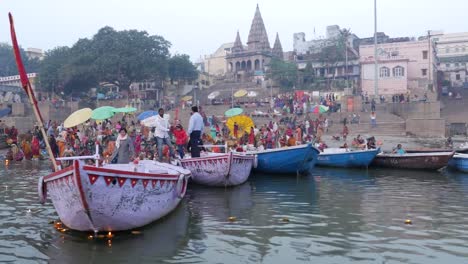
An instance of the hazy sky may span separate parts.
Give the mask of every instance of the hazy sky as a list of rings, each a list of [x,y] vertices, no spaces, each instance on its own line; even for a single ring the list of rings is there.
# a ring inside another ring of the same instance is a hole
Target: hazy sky
[[[202,55],[213,53],[222,43],[235,41],[236,30],[240,30],[241,40],[245,45],[257,2],[259,5],[272,46],[276,32],[278,32],[285,51],[292,50],[292,37],[294,32],[306,32],[306,40],[313,38],[315,29],[317,37],[325,34],[325,26],[335,24],[343,28],[348,28],[359,37],[369,37],[373,35],[373,0],[228,0],[70,0],[2,0],[0,4],[0,42],[11,42],[7,14],[13,12],[18,39],[21,46],[39,48],[47,50],[57,46],[70,46],[80,38],[90,38],[102,27],[108,25],[118,30],[127,29],[145,30],[152,34],[161,35],[172,43],[171,52],[187,53],[194,61]],[[459,32],[468,31],[467,14],[468,0],[378,0],[378,29],[393,37],[402,36],[421,36],[429,29],[440,30],[447,32]]]

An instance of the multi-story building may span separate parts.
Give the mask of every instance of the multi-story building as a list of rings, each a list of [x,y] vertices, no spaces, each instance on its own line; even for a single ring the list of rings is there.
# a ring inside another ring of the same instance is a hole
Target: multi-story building
[[[19,75],[13,75],[15,76],[10,76],[0,77],[0,85],[13,86],[18,87],[22,87],[21,80]],[[34,92],[36,89],[36,85],[38,78],[38,74],[36,73],[28,73],[27,76]]]
[[[31,59],[37,59],[42,60],[44,56],[44,53],[42,49],[34,48],[27,48],[26,53],[27,57]]]
[[[436,59],[434,55],[432,42],[425,40],[419,41],[412,41],[388,43],[382,43],[377,46],[378,60],[378,86],[377,95],[391,95],[405,93],[410,89],[418,89],[424,91],[432,88],[436,80],[435,67]],[[371,95],[375,95],[375,68],[374,45],[361,45],[359,49],[361,65],[361,79],[362,91]]]
[[[234,44],[235,43],[225,43],[220,46],[214,53],[210,55],[206,55],[203,60],[203,71],[213,76],[224,76],[227,72],[228,71],[227,67],[226,56],[230,54],[231,54],[231,49],[233,48]]]
[[[436,51],[438,59],[438,70],[443,72],[444,80],[450,81],[452,87],[461,87],[463,86],[468,88],[468,32],[462,33],[449,33],[437,32],[431,31],[431,37],[436,46]]]
[[[293,46],[294,52],[298,55],[313,54],[320,53],[323,48],[330,46],[334,46],[339,38],[341,34],[341,28],[337,25],[332,25],[326,27],[326,38],[320,38],[306,41],[305,37],[305,33],[301,32],[293,34]],[[347,39],[348,43],[348,47],[352,48],[357,49],[358,45],[358,37],[354,34],[350,34]]]

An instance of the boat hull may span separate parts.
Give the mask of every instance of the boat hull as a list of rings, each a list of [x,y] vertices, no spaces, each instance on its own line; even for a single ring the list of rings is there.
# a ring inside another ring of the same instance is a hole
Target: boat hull
[[[186,173],[172,174],[126,171],[85,165],[81,162],[75,160],[70,167],[47,176],[39,181],[39,195],[44,199],[49,196],[63,224],[71,229],[81,231],[116,231],[127,230],[140,227],[150,223],[166,215],[176,208],[185,195],[188,179],[191,175]]]
[[[198,184],[210,186],[233,186],[241,184],[247,181],[252,169],[254,161],[254,157],[252,156],[243,155],[232,153],[223,154],[211,155],[206,157],[192,158],[181,160],[181,166],[191,171],[193,181]]]
[[[249,153],[257,156],[257,164],[253,171],[264,173],[283,174],[293,174],[309,172],[315,165],[319,151],[310,144],[307,144],[299,146],[260,151]]]
[[[468,173],[468,154],[455,154],[449,162],[448,165],[449,168],[457,170],[463,172]]]
[[[351,151],[339,153],[320,153],[317,158],[317,166],[335,167],[348,168],[355,168],[368,167],[379,152],[379,149],[370,149],[372,150],[367,150]]]
[[[387,154],[381,153],[377,155],[371,164],[372,166],[392,168],[403,169],[409,169],[432,170],[437,170],[447,166],[449,161],[452,157],[454,153],[452,152],[432,152],[428,153],[421,153],[399,154]]]

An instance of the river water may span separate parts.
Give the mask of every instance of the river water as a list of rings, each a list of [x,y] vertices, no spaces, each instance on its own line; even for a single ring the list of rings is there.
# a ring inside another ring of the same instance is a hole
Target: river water
[[[117,233],[111,240],[99,238],[89,239],[89,233],[57,231],[51,223],[57,216],[51,202],[41,206],[37,201],[37,177],[47,174],[48,165],[34,161],[0,166],[0,262],[37,263],[289,263],[468,263],[468,175],[449,173],[382,170],[355,170],[315,169],[308,177],[255,175],[244,185],[233,188],[209,188],[191,185],[185,198],[176,211],[158,222],[141,229],[141,233]],[[405,224],[406,219],[412,220],[412,225]],[[229,217],[236,217],[234,222],[229,221]]]

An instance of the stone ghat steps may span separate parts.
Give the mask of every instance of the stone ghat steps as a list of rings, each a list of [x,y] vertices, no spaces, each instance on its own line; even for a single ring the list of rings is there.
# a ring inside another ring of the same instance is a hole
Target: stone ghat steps
[[[370,123],[361,122],[360,124],[349,124],[348,127],[350,135],[355,135],[359,134],[366,135],[378,135],[383,136],[381,135],[391,136],[395,135],[396,136],[406,135],[406,126],[405,122],[377,122],[377,127],[373,128],[371,127]],[[343,128],[342,122],[339,124],[332,124],[328,130],[328,134],[336,135],[337,134],[341,135]]]

